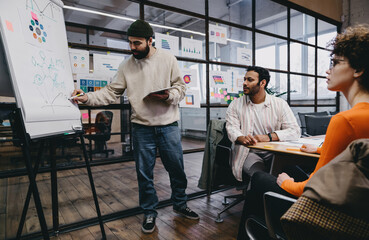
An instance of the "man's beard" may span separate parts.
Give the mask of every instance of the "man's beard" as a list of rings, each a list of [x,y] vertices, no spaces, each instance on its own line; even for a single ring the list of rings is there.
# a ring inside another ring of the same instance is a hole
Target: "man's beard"
[[[147,46],[144,51],[142,51],[132,50],[132,54],[134,52],[138,53],[137,55],[133,54],[133,56],[137,59],[141,59],[145,58],[148,54],[150,50],[149,46],[147,44]]]
[[[260,85],[257,85],[251,88],[248,88],[249,92],[247,93],[246,94],[244,89],[244,94],[249,96],[253,96],[257,94],[260,90]]]

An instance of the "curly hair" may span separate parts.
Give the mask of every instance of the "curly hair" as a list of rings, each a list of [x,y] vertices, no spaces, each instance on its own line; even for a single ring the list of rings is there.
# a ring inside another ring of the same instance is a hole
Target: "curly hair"
[[[352,27],[348,27],[343,33],[337,35],[335,39],[328,46],[333,46],[333,50],[331,56],[335,55],[344,57],[348,59],[350,66],[354,69],[358,71],[364,71],[363,74],[359,80],[359,84],[363,87],[369,92],[369,26],[365,24],[361,24]]]

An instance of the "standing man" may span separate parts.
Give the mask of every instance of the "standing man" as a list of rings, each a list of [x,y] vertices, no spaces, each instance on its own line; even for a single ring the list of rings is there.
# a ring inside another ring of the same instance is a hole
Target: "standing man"
[[[180,133],[178,125],[179,115],[178,103],[184,98],[186,86],[182,79],[176,58],[168,52],[152,46],[153,31],[150,25],[142,20],[138,20],[131,24],[127,32],[129,45],[133,54],[120,65],[113,82],[97,92],[90,92],[83,96],[78,97],[74,99],[91,106],[111,104],[127,90],[127,95],[132,108],[132,114],[131,119],[132,123],[133,147],[139,190],[139,204],[144,212],[144,219],[141,230],[145,233],[152,233],[155,229],[155,220],[157,216],[156,208],[158,204],[158,198],[154,187],[153,176],[157,147],[163,163],[169,174],[172,191],[173,211],[191,219],[199,219],[199,216],[186,206],[187,196],[185,192],[187,185],[187,179],[184,171],[183,156]],[[175,87],[158,93],[149,94],[150,92],[169,87]],[[74,91],[73,96],[83,92],[79,89]]]
[[[251,177],[256,171],[265,171],[272,160],[273,156],[270,152],[257,150],[250,150],[247,146],[256,144],[258,142],[285,141],[298,139],[300,136],[300,128],[292,111],[288,105],[283,99],[267,94],[265,90],[270,80],[269,71],[261,67],[249,67],[245,76],[243,86],[244,96],[233,101],[229,106],[226,115],[226,127],[229,139],[233,142],[234,146],[233,150],[232,169],[234,175],[238,181],[242,181],[242,172]]]

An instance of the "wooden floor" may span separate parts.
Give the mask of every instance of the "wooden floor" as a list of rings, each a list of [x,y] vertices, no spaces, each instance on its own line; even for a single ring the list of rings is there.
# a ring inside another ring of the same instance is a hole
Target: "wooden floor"
[[[185,219],[172,212],[172,206],[164,208],[158,210],[157,229],[153,234],[146,235],[141,233],[142,215],[135,216],[105,223],[105,229],[109,239],[191,239],[195,238],[202,239],[236,239],[238,224],[241,215],[242,203],[224,214],[224,223],[218,224],[214,222],[216,212],[223,208],[222,197],[227,194],[235,194],[236,190],[229,191],[189,201],[188,205],[200,215],[201,219],[197,221]],[[103,215],[131,208],[138,206],[138,191],[134,161],[116,164],[97,166],[92,169],[101,210]],[[61,225],[72,223],[85,219],[96,217],[96,213],[87,175],[86,170],[82,169],[65,170],[58,173],[59,219]],[[4,179],[0,179],[0,239],[7,239],[15,237],[28,185],[27,176]],[[187,193],[192,193],[200,191],[197,185],[201,172],[203,152],[184,154],[185,170],[188,181]],[[37,181],[48,227],[52,227],[50,187],[50,174],[41,174],[37,176]],[[171,193],[168,174],[158,158],[154,173],[155,186],[159,200],[169,199]],[[101,237],[98,225],[88,228],[59,235],[57,239],[97,239]],[[40,231],[35,207],[32,200],[28,212],[23,234]]]

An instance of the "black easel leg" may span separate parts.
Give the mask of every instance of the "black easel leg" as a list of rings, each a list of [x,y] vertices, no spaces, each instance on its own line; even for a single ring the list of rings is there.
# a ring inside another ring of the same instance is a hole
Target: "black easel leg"
[[[16,239],[20,239],[21,235],[24,225],[26,216],[30,201],[32,192],[31,186],[29,186],[27,193],[26,198],[23,209],[21,218],[18,229],[16,237]],[[44,141],[43,139],[40,143],[39,152],[38,150],[37,158],[35,162],[34,173],[35,177],[36,177],[41,159],[44,146]]]
[[[41,228],[42,234],[44,238],[44,239],[49,240],[49,236],[47,226],[44,215],[40,198],[39,193],[36,182],[34,171],[32,167],[31,160],[29,141],[27,139],[21,144],[22,146],[23,153],[25,157],[25,161],[29,179],[30,185],[30,187],[32,191],[37,212]]]
[[[56,156],[56,151],[55,140],[51,140],[50,145],[50,154],[51,174],[51,181],[52,201],[52,207],[53,225],[53,229],[56,236],[58,235],[59,231],[59,225],[58,204],[58,193],[57,178],[56,163],[56,159],[55,154]]]
[[[92,175],[90,164],[87,153],[83,136],[84,135],[80,134],[81,146],[82,144],[84,159],[85,157],[86,166],[89,178],[91,188],[93,195],[94,200],[97,213],[100,226],[102,235],[102,239],[106,239],[106,236],[104,228],[101,214],[98,201],[95,187]]]

